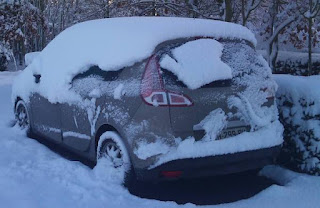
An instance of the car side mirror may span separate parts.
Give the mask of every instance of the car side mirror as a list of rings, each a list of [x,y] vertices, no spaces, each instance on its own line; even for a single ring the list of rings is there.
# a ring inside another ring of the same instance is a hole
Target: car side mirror
[[[38,83],[40,82],[41,76],[40,74],[35,74],[33,75],[35,79],[35,83],[39,84]]]

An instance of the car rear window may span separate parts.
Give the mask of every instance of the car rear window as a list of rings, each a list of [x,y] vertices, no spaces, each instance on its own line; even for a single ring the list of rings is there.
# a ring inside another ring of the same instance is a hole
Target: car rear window
[[[187,88],[187,86],[181,81],[178,78],[175,74],[165,69],[161,68],[161,72],[162,76],[165,86],[171,86],[171,89],[174,85],[175,86],[182,88]],[[212,82],[201,87],[199,88],[214,88],[223,87],[227,87],[231,86],[232,82],[232,80],[230,79],[228,80],[220,80]]]
[[[161,67],[170,71],[176,75],[180,81],[181,81],[190,89],[196,89],[201,87],[207,84],[215,81],[231,79],[232,77],[232,72],[230,67],[225,63],[221,59],[223,51],[223,45],[214,39],[208,38],[201,38],[199,39],[192,40],[184,43],[179,46],[171,48],[170,52],[164,53],[160,58],[159,62]]]

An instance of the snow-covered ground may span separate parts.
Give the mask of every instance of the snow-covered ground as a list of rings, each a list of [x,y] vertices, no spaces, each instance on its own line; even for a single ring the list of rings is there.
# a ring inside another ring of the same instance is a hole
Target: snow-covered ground
[[[88,167],[79,162],[70,161],[58,155],[50,150],[45,146],[32,139],[27,138],[24,132],[15,127],[11,128],[9,124],[13,117],[11,102],[11,82],[16,73],[0,72],[0,133],[0,199],[1,207],[48,207],[134,207],[145,208],[184,207],[197,207],[192,204],[179,205],[174,202],[162,202],[154,200],[144,199],[131,195],[121,184],[121,170],[114,170],[108,167],[108,161],[105,161],[92,170]],[[274,185],[266,189],[250,199],[242,200],[237,202],[206,207],[216,207],[257,208],[269,207],[312,208],[319,207],[320,203],[320,177],[298,174],[282,168],[274,166],[269,166],[262,171],[263,175],[276,181],[283,186]]]

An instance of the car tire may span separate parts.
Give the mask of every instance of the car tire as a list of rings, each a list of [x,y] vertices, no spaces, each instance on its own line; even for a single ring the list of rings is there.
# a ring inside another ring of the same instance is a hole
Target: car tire
[[[130,159],[128,152],[121,138],[116,132],[110,131],[106,131],[101,135],[98,143],[97,152],[97,161],[102,158],[106,157],[111,160],[115,168],[119,168],[124,167],[126,171],[124,179],[124,186],[126,187],[130,187],[134,185],[132,184],[135,184],[136,179],[135,175]]]
[[[27,134],[30,134],[30,119],[28,110],[27,106],[23,100],[19,100],[16,105],[15,110],[15,116],[16,122],[21,129],[25,129],[27,132]]]

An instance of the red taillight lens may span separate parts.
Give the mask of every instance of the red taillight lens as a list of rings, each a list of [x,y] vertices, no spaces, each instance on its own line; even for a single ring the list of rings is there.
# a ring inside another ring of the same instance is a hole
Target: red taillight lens
[[[178,93],[172,92],[167,92],[164,87],[163,81],[160,74],[160,68],[156,54],[150,57],[146,66],[141,85],[141,95],[143,99],[147,104],[155,106],[188,106],[192,105],[191,100],[184,95]]]
[[[192,104],[191,100],[184,95],[179,94],[172,92],[168,92],[170,106],[188,106],[192,105]]]
[[[162,80],[160,76],[160,68],[156,55],[154,55],[150,57],[146,65],[145,70],[142,81],[141,88],[141,94],[143,97],[147,97],[151,95],[153,93],[151,92],[160,91],[164,91],[164,88]]]
[[[167,96],[165,91],[153,91],[155,92],[151,92],[151,94],[147,96],[142,96],[145,102],[148,104],[155,106],[164,106],[168,105]]]
[[[177,178],[181,176],[182,175],[182,171],[163,171],[159,174],[163,177],[168,178]]]

